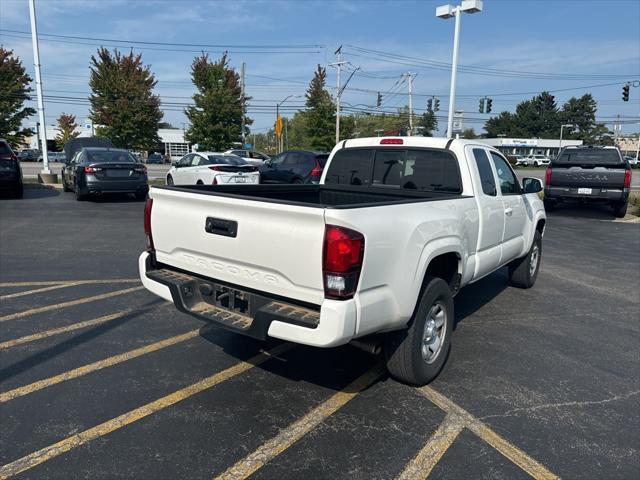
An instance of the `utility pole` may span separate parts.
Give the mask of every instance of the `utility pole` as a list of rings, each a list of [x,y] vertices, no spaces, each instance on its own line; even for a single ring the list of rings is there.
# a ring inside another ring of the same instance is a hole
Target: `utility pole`
[[[37,34],[35,5],[34,0],[29,0],[29,5],[31,28],[34,63],[36,87],[37,101],[39,117],[39,123],[38,128],[40,132],[40,137],[43,160],[43,168],[41,172],[42,175],[51,176],[51,171],[49,165],[47,151],[46,126],[45,119],[41,77],[39,51]],[[50,180],[55,180],[55,178],[50,178]]]
[[[245,61],[241,65],[241,73],[240,77],[241,83],[242,112],[241,130],[241,134],[242,142],[242,149],[246,143],[245,126],[245,111],[246,107],[245,102]]]
[[[336,145],[339,141],[340,137],[340,100],[342,91],[341,90],[340,78],[341,68],[342,65],[348,63],[342,60],[342,56],[341,51],[342,46],[340,46],[334,53],[336,56],[337,61],[328,65],[336,67],[337,71],[337,79],[336,102]]]
[[[408,77],[408,89],[409,123],[409,129],[408,136],[413,136],[413,111],[412,102],[413,82],[413,78],[416,76],[410,72],[402,75]]]

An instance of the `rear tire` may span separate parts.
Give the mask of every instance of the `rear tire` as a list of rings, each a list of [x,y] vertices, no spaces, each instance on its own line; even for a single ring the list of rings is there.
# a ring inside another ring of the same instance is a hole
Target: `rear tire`
[[[292,184],[302,184],[304,183],[302,179],[297,178],[292,181]]]
[[[449,355],[454,318],[454,303],[449,285],[441,278],[427,277],[415,312],[408,325],[408,329],[392,332],[386,335],[384,343],[384,352],[389,372],[397,380],[411,385],[420,386],[427,384],[437,376],[443,367]]]
[[[623,218],[626,214],[627,212],[628,202],[616,202],[613,204],[614,214],[617,218]]]
[[[512,285],[521,288],[531,288],[535,283],[539,270],[542,252],[542,238],[540,232],[536,231],[532,245],[528,253],[523,257],[512,261],[509,265],[509,278]]]
[[[62,180],[63,193],[64,192],[70,192],[71,190],[68,186],[63,175]]]
[[[24,195],[24,188],[22,184],[15,188],[14,195],[13,195],[15,199],[22,199]]]
[[[174,185],[174,181],[171,175],[168,175],[166,179],[166,181],[167,185],[171,186]]]
[[[138,192],[136,193],[135,194],[135,198],[138,200],[146,200],[147,196],[147,192]]]
[[[86,199],[86,195],[83,195],[80,191],[79,187],[78,186],[76,182],[75,189],[75,199],[78,201],[83,201]]]

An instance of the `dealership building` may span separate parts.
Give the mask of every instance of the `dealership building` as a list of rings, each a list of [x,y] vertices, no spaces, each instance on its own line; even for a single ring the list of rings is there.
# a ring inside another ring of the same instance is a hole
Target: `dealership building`
[[[521,155],[525,156],[532,155],[544,155],[550,158],[557,156],[561,147],[572,146],[579,146],[583,144],[583,140],[563,140],[561,144],[559,139],[544,139],[504,138],[482,138],[477,141],[493,146],[506,155]]]

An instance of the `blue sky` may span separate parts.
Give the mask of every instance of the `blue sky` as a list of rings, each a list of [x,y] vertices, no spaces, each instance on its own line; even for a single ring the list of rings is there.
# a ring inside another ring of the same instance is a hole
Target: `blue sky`
[[[36,0],[39,33],[105,39],[101,41],[42,36],[40,45],[47,123],[52,125],[60,112],[74,113],[83,124],[87,115],[88,63],[98,44],[119,45],[126,51],[133,47],[156,74],[166,120],[180,127],[187,121],[181,110],[193,92],[188,71],[194,56],[203,49],[216,57],[227,48],[233,66],[247,63],[247,92],[252,98],[249,109],[254,131],[263,131],[273,124],[275,104],[294,94],[285,104],[288,111],[304,104],[303,93],[316,65],[335,61],[334,50],[343,44],[344,59],[352,63],[346,69],[359,67],[342,99],[348,107],[374,109],[377,91],[394,93],[383,94],[383,109],[392,110],[407,103],[407,85],[400,80],[403,72],[417,73],[414,82],[414,106],[417,112],[425,111],[428,94],[441,98],[441,115],[447,115],[449,76],[454,21],[435,18],[435,8],[445,1],[257,1]],[[493,95],[493,113],[514,109],[517,103],[543,90],[553,90],[558,103],[590,91],[599,102],[598,118],[610,124],[619,113],[626,122],[622,132],[640,131],[640,87],[631,89],[631,102],[621,102],[622,81],[640,80],[640,1],[602,0],[485,0],[483,13],[462,16],[459,64],[472,68],[459,72],[457,108],[465,110],[465,126],[480,130],[488,115],[478,114],[478,99],[485,95]],[[30,37],[16,32],[29,32],[28,0],[0,0],[0,43],[15,50],[29,71],[34,71]],[[214,47],[130,44],[131,41],[218,45]],[[335,87],[335,70],[328,66],[328,84]],[[441,134],[446,120],[440,119]]]

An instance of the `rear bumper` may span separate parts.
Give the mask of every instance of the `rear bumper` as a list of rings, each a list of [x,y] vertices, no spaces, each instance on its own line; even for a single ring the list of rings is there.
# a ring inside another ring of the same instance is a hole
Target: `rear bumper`
[[[546,199],[560,199],[567,198],[593,200],[616,201],[627,201],[629,194],[629,189],[620,189],[592,188],[591,194],[580,194],[577,187],[567,187],[545,186],[544,193]]]
[[[81,188],[82,193],[88,194],[93,193],[145,193],[150,189],[146,180],[134,181],[94,180],[88,180],[85,186]]]
[[[140,276],[143,284],[149,291],[173,303],[177,309],[204,321],[216,324],[231,331],[262,340],[271,337],[317,347],[332,347],[348,343],[354,337],[356,325],[356,308],[354,300],[340,301],[325,299],[321,306],[302,305],[293,301],[275,297],[267,293],[243,290],[241,286],[230,286],[212,279],[193,275],[177,270],[165,265],[156,265],[151,254],[146,251],[139,256]],[[233,302],[235,309],[228,308],[228,302]]]

